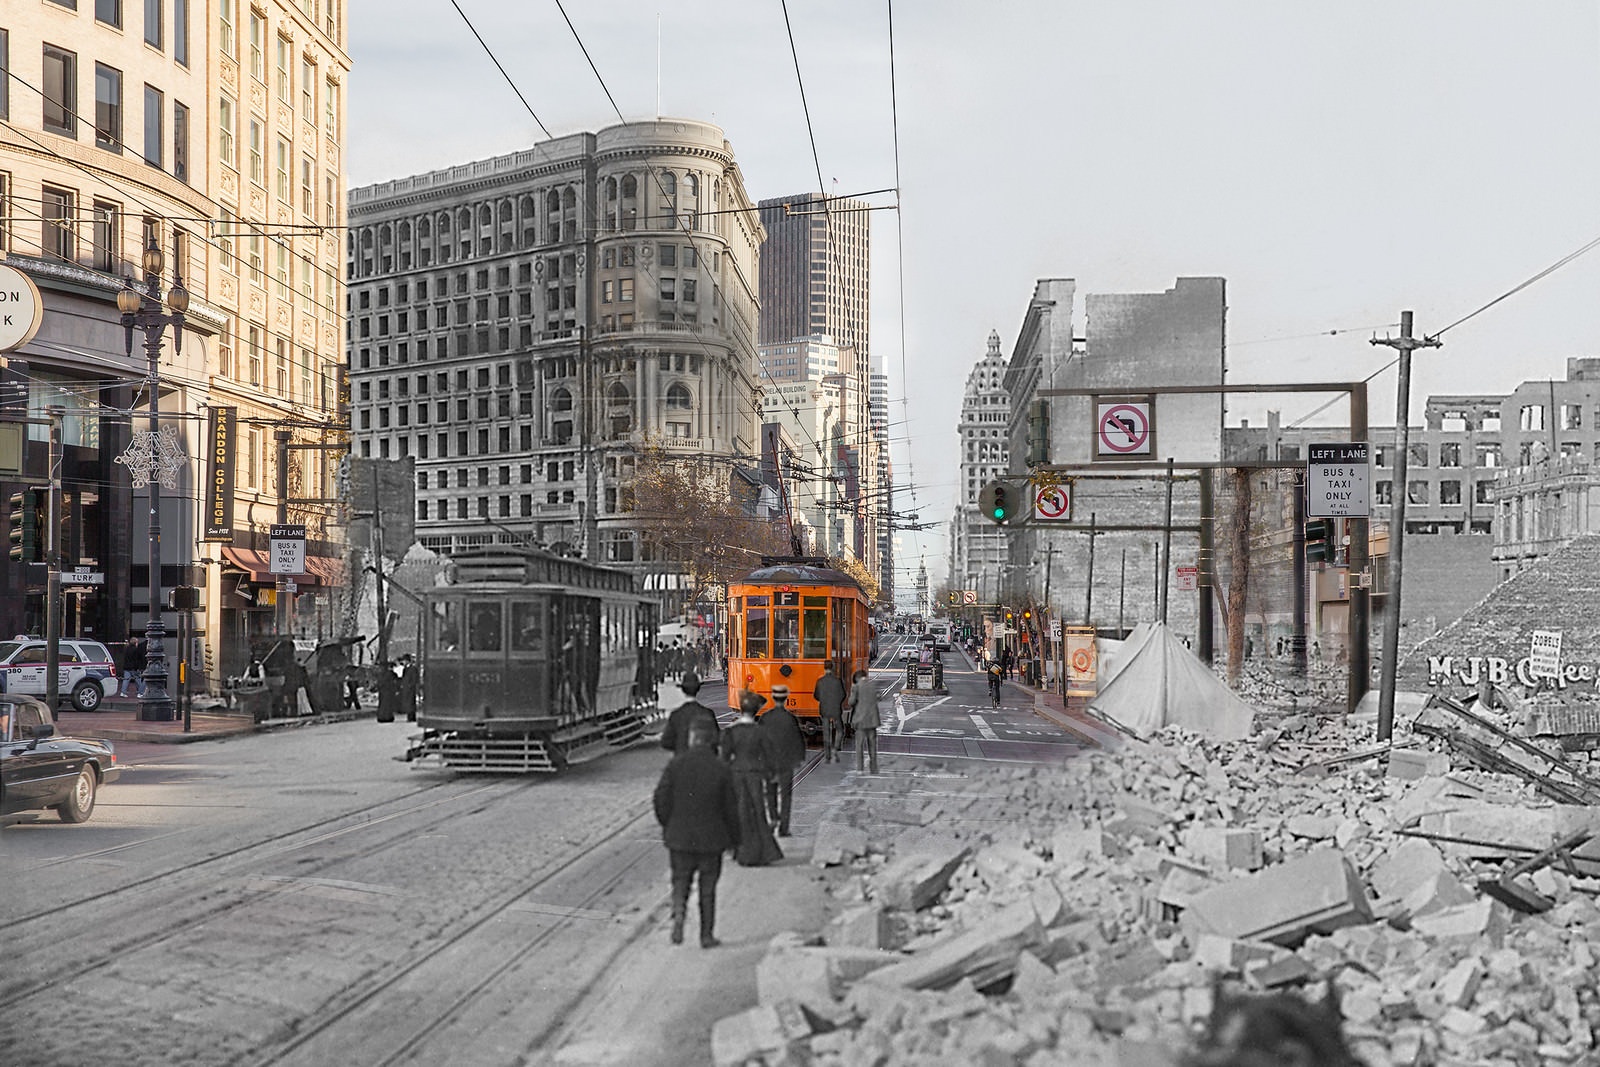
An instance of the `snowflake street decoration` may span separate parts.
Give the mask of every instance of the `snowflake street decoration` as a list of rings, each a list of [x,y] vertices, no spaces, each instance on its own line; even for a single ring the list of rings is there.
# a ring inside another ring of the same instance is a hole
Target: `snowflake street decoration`
[[[175,491],[178,487],[178,474],[185,460],[175,427],[167,426],[157,431],[133,431],[130,445],[124,453],[116,457],[114,462],[122,464],[129,470],[132,487],[136,489],[148,486],[152,480],[158,480],[164,488]]]

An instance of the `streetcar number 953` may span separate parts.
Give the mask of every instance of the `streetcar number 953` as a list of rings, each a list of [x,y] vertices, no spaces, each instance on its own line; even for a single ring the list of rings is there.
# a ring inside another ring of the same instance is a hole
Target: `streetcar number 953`
[[[479,671],[477,672],[469,672],[468,677],[469,684],[476,685],[499,685],[502,679],[499,671]]]

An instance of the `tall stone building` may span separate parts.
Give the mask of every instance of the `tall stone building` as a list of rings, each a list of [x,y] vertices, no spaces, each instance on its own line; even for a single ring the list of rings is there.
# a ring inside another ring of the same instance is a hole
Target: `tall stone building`
[[[1006,532],[978,510],[978,494],[986,483],[1009,473],[1008,428],[1011,398],[1003,383],[1007,368],[998,332],[990,332],[986,353],[975,365],[967,379],[958,428],[960,454],[958,486],[960,493],[951,526],[950,588],[977,591],[981,603],[991,603],[998,592],[1008,554]]]
[[[168,329],[161,359],[159,399],[163,428],[175,433],[183,457],[175,490],[162,490],[160,585],[201,588],[201,653],[191,649],[194,668],[214,678],[243,670],[251,639],[274,629],[264,554],[279,498],[328,496],[330,453],[295,450],[287,484],[279,485],[272,456],[275,429],[290,422],[297,442],[337,442],[343,284],[338,227],[342,220],[344,96],[349,71],[342,0],[305,4],[281,0],[159,0],[99,4],[82,1],[0,5],[0,253],[34,280],[45,299],[44,325],[31,343],[12,354],[0,382],[6,409],[40,415],[49,404],[66,406],[61,563],[105,573],[101,590],[67,598],[66,631],[118,643],[147,620],[147,503],[116,459],[146,423],[148,365],[138,336],[129,355],[115,297],[128,277],[142,286],[141,255],[151,245],[163,252],[162,294],[179,278],[190,295],[180,353]],[[301,577],[294,621],[301,633],[331,632],[338,557],[319,508],[295,506],[290,519],[308,523],[312,571]],[[204,542],[208,413],[230,407],[237,411],[230,517],[212,550]],[[9,562],[0,568],[0,631],[40,631],[44,591],[33,570]],[[0,485],[6,495],[43,477],[43,427],[32,427],[25,476]],[[112,412],[132,407],[140,412],[132,422]]]
[[[810,338],[825,337],[839,348],[854,352],[847,392],[857,406],[844,446],[850,450],[848,478],[856,485],[851,504],[852,529],[845,541],[871,574],[883,572],[881,541],[891,500],[879,482],[879,437],[869,427],[872,358],[869,347],[870,247],[870,206],[861,201],[824,199],[819,193],[765,199],[758,204],[766,237],[761,248],[760,343],[769,350],[792,347]],[[774,364],[774,381],[783,367]]]
[[[426,547],[445,552],[473,544],[531,540],[582,552],[587,558],[644,566],[649,560],[628,510],[637,455],[648,447],[727,470],[735,460],[755,465],[759,452],[756,347],[757,265],[763,230],[728,141],[719,127],[690,119],[659,119],[557,138],[517,152],[351,190],[349,262],[353,436],[360,455],[415,458],[417,536]]]

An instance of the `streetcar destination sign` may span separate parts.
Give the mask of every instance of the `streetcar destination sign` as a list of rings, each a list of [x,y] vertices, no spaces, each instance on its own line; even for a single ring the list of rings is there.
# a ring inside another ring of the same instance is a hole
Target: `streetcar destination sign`
[[[1364,518],[1370,515],[1370,444],[1366,442],[1308,444],[1305,502],[1305,513],[1308,518]]]

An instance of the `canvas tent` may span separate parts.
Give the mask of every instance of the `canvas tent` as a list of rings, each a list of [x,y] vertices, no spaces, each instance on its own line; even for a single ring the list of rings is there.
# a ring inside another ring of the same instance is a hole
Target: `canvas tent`
[[[1240,740],[1249,734],[1255,712],[1198,659],[1167,626],[1154,623],[1140,643],[1132,639],[1123,643],[1120,669],[1089,703],[1090,710],[1138,736],[1147,736],[1164,725],[1178,725],[1217,740]]]

